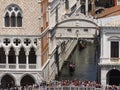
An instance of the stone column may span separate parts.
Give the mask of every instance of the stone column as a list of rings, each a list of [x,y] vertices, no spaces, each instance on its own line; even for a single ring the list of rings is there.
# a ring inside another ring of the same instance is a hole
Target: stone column
[[[20,74],[15,76],[16,77],[16,81],[15,82],[16,86],[20,86]]]
[[[101,69],[101,84],[105,86],[106,86],[107,83],[106,79],[107,81],[107,76],[106,78],[107,74],[108,71],[102,68]]]
[[[37,69],[40,69],[41,67],[41,62],[40,58],[41,58],[40,54],[37,54],[37,59],[36,66],[37,64]]]
[[[8,69],[9,68],[8,63],[8,54],[6,54],[6,68]]]
[[[88,0],[86,0],[85,3],[85,14],[88,15]]]
[[[5,53],[6,57],[6,68],[8,69],[9,68],[8,63],[8,59],[9,51],[8,49]]]
[[[29,69],[29,59],[28,61],[29,57],[28,59],[29,53],[29,51],[27,51],[26,54],[26,69]]]
[[[37,58],[36,57],[37,62],[36,60],[37,69],[40,69],[41,67],[41,41],[39,40],[36,41],[38,42],[36,54]]]
[[[20,50],[17,50],[15,56],[16,54],[16,69],[20,68],[19,67],[18,59],[19,51]]]
[[[20,68],[19,67],[18,60],[18,55],[16,55],[16,69]]]

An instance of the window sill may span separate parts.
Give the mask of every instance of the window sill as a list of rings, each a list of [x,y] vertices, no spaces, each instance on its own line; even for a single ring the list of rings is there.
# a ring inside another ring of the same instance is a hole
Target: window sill
[[[22,27],[4,27],[1,29],[25,29]]]
[[[115,62],[120,60],[118,59],[120,58],[111,58],[110,60]]]

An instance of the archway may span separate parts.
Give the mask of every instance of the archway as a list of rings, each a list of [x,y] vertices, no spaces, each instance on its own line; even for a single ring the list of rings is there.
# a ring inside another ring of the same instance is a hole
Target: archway
[[[15,82],[13,78],[13,77],[10,76],[10,75],[6,75],[2,77],[1,82],[1,87],[4,88],[10,88],[15,86]]]
[[[32,77],[29,75],[25,75],[22,79],[20,83],[22,87],[23,86],[36,84],[35,83],[35,82],[33,78],[34,77]]]
[[[107,83],[110,85],[119,85],[120,83],[120,71],[119,71],[115,69],[110,71],[109,71],[107,75]]]

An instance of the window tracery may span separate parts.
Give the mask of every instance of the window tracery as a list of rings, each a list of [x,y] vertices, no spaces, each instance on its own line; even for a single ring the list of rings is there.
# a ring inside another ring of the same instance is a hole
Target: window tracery
[[[5,27],[22,27],[22,11],[19,6],[18,6],[14,4],[10,5],[6,8],[5,13],[4,19],[5,25]]]

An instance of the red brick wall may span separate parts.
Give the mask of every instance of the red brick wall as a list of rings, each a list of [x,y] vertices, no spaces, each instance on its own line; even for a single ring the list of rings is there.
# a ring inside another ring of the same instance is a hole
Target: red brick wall
[[[41,56],[42,56],[41,58],[42,62],[41,60],[42,63],[42,67],[46,61],[47,61],[49,52],[49,33],[46,33],[41,39]],[[41,9],[42,13],[41,11],[42,15],[42,18],[41,18],[43,22],[42,21],[43,24],[42,25],[41,32],[45,31],[49,24],[47,20],[48,20],[48,16],[47,18],[48,14],[47,16],[48,12],[48,0],[43,0],[41,3]]]

